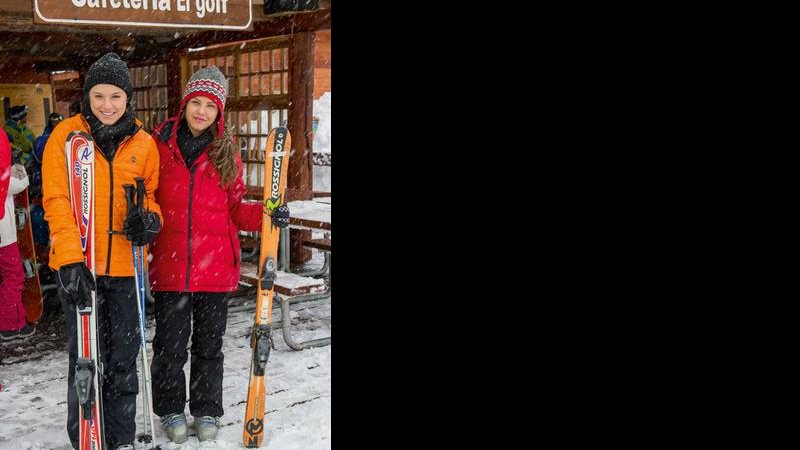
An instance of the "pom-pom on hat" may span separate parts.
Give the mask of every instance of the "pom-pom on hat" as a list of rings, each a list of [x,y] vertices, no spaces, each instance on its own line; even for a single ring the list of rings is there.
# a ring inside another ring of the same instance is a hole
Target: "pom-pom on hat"
[[[224,108],[228,87],[228,82],[224,74],[215,66],[208,66],[197,71],[191,76],[185,88],[183,98],[180,105],[179,111],[183,112],[187,102],[193,97],[202,96],[206,96],[216,103],[219,111],[217,120],[218,128],[218,136],[222,134],[224,129]]]

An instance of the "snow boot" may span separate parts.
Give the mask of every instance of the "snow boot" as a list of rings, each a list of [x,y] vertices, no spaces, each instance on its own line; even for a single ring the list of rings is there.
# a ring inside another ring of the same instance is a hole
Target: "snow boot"
[[[29,325],[31,324],[26,323],[26,324],[22,329],[18,330],[18,337],[20,338],[24,338],[29,337],[35,334],[36,329],[35,326]]]
[[[20,339],[31,336],[35,333],[35,326],[31,326],[31,325],[26,323],[26,325],[22,329],[18,330],[4,331],[0,332],[0,339],[5,340],[11,340]]]

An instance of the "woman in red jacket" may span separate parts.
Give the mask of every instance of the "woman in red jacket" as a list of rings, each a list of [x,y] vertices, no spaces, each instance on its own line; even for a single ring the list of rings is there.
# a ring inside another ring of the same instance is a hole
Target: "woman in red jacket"
[[[160,416],[166,434],[175,444],[187,441],[187,424],[184,410],[186,402],[186,382],[183,370],[188,355],[186,348],[191,334],[190,398],[189,407],[199,441],[215,439],[218,429],[218,418],[223,415],[222,394],[223,361],[222,340],[226,327],[228,294],[237,288],[240,272],[239,230],[257,231],[261,230],[262,204],[241,202],[246,189],[242,179],[242,161],[229,129],[224,128],[224,108],[228,83],[224,75],[213,65],[196,71],[186,85],[178,116],[169,119],[154,130],[160,157],[160,182],[156,197],[164,218],[163,228],[151,248],[150,281],[155,301],[156,330],[153,345],[152,375],[154,412]],[[282,228],[288,225],[289,210],[285,205],[273,214],[273,223]]]

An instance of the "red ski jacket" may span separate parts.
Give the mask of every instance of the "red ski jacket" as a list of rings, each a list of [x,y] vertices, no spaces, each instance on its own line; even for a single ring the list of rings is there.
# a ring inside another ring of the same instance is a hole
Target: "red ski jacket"
[[[238,237],[238,230],[260,231],[262,216],[262,203],[242,203],[246,188],[242,179],[242,164],[240,155],[236,154],[236,163],[239,169],[239,176],[228,188],[220,186],[220,177],[207,155],[208,146],[189,169],[186,165],[177,143],[178,117],[172,117],[157,127],[153,133],[160,156],[160,181],[155,195],[164,219],[163,227],[151,246],[152,260],[149,267],[149,279],[153,291],[195,292],[227,292],[236,290],[240,273],[240,245]]]

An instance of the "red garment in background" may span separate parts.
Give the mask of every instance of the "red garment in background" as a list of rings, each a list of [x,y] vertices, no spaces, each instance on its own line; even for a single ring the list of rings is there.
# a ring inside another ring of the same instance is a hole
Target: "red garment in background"
[[[17,243],[15,242],[6,246],[0,247],[0,331],[10,331],[22,329],[26,324],[26,315],[22,299],[22,291],[24,287],[24,275],[18,247]]]
[[[0,219],[4,218],[5,211],[4,204],[7,194],[9,185],[11,169],[11,150],[10,143],[4,130],[0,130]]]

